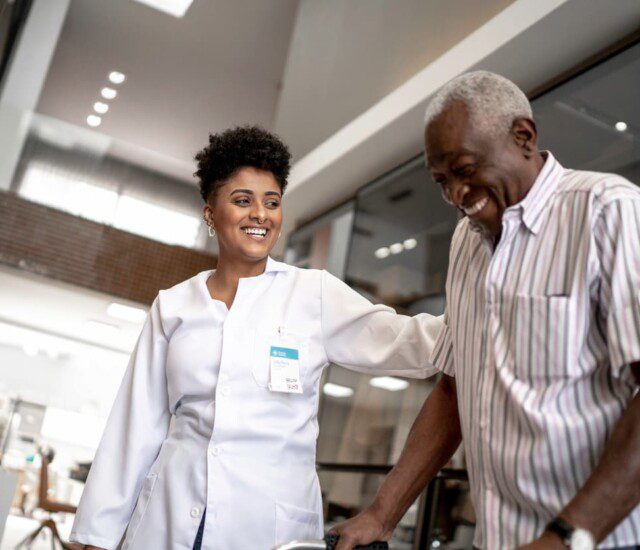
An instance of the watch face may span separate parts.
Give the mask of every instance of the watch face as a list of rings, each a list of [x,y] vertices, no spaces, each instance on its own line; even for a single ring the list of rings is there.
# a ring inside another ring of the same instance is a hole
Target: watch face
[[[570,538],[570,550],[594,550],[596,546],[595,541],[593,536],[590,532],[583,529],[576,529],[572,534]]]

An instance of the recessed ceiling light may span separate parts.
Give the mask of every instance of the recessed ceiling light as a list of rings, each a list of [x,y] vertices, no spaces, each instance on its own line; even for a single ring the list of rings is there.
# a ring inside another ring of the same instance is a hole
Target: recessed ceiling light
[[[117,91],[113,89],[108,87],[104,87],[101,91],[101,95],[106,99],[110,99],[108,100],[114,99],[117,95]]]
[[[393,377],[386,376],[373,378],[369,381],[370,385],[377,388],[386,390],[391,391],[400,391],[406,389],[410,383],[408,381]]]
[[[135,1],[176,17],[183,17],[194,0],[135,0]]]
[[[354,390],[352,388],[332,383],[326,383],[323,387],[323,393],[329,396],[339,398],[344,398],[352,396],[354,394]]]
[[[101,114],[105,114],[109,109],[109,105],[103,102],[96,102],[93,107],[96,112]]]
[[[100,125],[102,120],[100,116],[93,115],[89,115],[86,120],[86,121],[89,126],[96,127]]]
[[[403,243],[404,248],[408,250],[415,248],[417,244],[417,240],[414,238],[408,238],[410,239],[406,239]]]
[[[380,259],[383,259],[389,256],[390,252],[388,247],[382,247],[378,249],[374,252],[375,256]]]
[[[391,245],[390,245],[389,249],[392,254],[398,254],[403,251],[404,247],[402,243],[395,243]]]
[[[107,309],[107,314],[115,318],[135,323],[140,323],[144,321],[146,317],[146,313],[145,309],[125,305],[118,303],[111,303]]]
[[[117,71],[114,71],[110,72],[108,77],[110,81],[111,82],[115,84],[120,84],[124,82],[126,78],[125,74],[121,72]]]
[[[623,132],[627,130],[628,126],[624,121],[617,121],[615,125],[616,130]]]

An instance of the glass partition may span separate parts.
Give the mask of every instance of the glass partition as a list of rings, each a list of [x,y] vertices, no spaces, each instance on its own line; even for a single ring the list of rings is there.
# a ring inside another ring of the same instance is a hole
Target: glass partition
[[[623,51],[536,99],[532,103],[540,135],[540,146],[551,151],[566,168],[617,173],[640,185],[640,101],[637,96],[640,85],[640,42]]]

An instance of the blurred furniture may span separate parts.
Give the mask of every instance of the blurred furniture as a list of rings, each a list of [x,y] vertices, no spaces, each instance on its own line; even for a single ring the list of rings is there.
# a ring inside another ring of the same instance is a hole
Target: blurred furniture
[[[0,541],[2,540],[5,526],[7,520],[18,481],[18,476],[15,472],[10,472],[0,467]]]
[[[43,529],[48,528],[51,533],[51,544],[52,550],[56,550],[56,541],[63,550],[81,550],[84,546],[71,543],[64,542],[60,536],[57,526],[52,514],[60,512],[75,514],[77,507],[69,504],[50,500],[48,493],[49,485],[48,468],[54,457],[53,450],[45,450],[39,449],[42,460],[40,474],[37,509],[41,510],[48,513],[44,519],[40,520],[40,524],[37,529],[25,537],[15,548],[25,547],[29,547]]]

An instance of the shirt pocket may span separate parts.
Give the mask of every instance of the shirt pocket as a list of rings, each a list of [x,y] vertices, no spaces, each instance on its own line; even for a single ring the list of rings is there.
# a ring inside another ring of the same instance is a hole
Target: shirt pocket
[[[275,544],[283,544],[294,540],[315,539],[321,536],[320,518],[318,513],[280,502],[277,502],[276,507]]]
[[[513,369],[516,377],[533,385],[546,384],[576,376],[579,372],[574,342],[572,338],[573,325],[572,320],[572,302],[569,296],[542,296],[516,295],[513,299],[512,308],[504,313],[512,316],[513,323],[503,322],[503,330],[510,332],[504,337],[508,340],[507,356],[513,360]]]
[[[253,351],[250,366],[250,372],[252,380],[260,387],[267,389],[270,379],[270,352],[272,346],[290,348],[298,350],[298,363],[301,386],[304,392],[305,386],[305,381],[308,370],[308,365],[309,337],[288,331],[283,333],[267,330],[257,329],[254,332],[253,345]]]
[[[127,529],[127,535],[123,544],[123,550],[125,550],[133,544],[137,531],[145,515],[153,490],[157,480],[157,474],[153,473],[146,476],[133,513]]]

